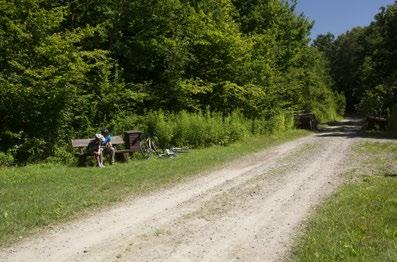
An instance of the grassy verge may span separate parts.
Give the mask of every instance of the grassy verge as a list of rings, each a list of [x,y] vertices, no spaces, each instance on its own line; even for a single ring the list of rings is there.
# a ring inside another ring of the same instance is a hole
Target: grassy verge
[[[292,260],[297,261],[397,261],[397,143],[390,143],[365,142],[356,146],[354,160],[358,160],[359,166],[346,174],[349,180],[338,193],[329,199],[316,213],[312,218],[304,235],[298,242],[293,251]]]
[[[119,164],[102,169],[92,168],[78,168],[61,166],[41,165],[33,165],[25,167],[0,169],[0,245],[7,245],[50,224],[67,220],[82,214],[95,208],[102,207],[108,204],[120,201],[132,194],[140,194],[173,184],[188,177],[239,157],[307,134],[307,132],[299,130],[293,130],[278,136],[256,137],[244,142],[236,143],[226,147],[217,146],[193,151],[187,154],[180,154],[177,158],[169,159],[135,160],[125,164]]]

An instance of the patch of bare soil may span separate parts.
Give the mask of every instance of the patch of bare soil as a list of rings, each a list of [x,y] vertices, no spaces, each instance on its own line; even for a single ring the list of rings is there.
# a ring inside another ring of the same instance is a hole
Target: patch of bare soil
[[[326,130],[322,133],[299,139],[265,151],[235,161],[217,170],[175,186],[143,197],[132,199],[117,206],[78,221],[72,222],[41,235],[33,237],[13,247],[0,251],[0,261],[202,261],[277,261],[283,259],[288,253],[293,237],[312,208],[336,189],[341,180],[338,175],[346,168],[352,144],[358,139],[350,135],[355,133],[354,128],[348,128],[342,131]]]

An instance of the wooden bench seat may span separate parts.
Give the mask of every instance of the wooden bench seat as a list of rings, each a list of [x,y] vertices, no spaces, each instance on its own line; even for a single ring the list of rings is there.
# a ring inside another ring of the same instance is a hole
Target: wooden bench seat
[[[128,161],[128,154],[135,152],[140,152],[140,140],[142,132],[138,131],[125,131],[125,141],[121,135],[112,136],[112,145],[116,148],[115,155],[116,160],[123,161]],[[81,150],[74,155],[79,158],[79,166],[87,166],[87,158],[91,155],[88,154],[86,149],[90,142],[94,140],[95,139],[91,138],[87,139],[75,139],[71,140],[72,147]]]

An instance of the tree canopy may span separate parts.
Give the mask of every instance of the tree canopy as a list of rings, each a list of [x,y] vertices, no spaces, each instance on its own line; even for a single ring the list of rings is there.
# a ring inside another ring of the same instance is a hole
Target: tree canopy
[[[338,111],[343,112],[343,98],[329,87],[333,85],[324,55],[315,48],[308,45],[312,22],[302,15],[297,15],[295,9],[296,1],[264,0],[245,1],[237,0],[159,0],[155,1],[121,0],[61,0],[57,1],[41,0],[0,0],[0,123],[2,127],[0,135],[0,150],[12,154],[19,160],[26,159],[27,152],[35,152],[36,157],[28,161],[36,161],[52,155],[57,148],[68,144],[70,138],[91,136],[97,128],[107,125],[111,120],[127,113],[141,115],[153,110],[198,112],[207,110],[227,115],[237,109],[251,119],[263,119],[271,117],[281,111],[288,112],[313,111],[322,119],[333,118]],[[391,30],[396,30],[386,10],[377,18]],[[390,31],[388,45],[392,45],[395,35]],[[376,68],[383,68],[377,59]],[[335,90],[345,91],[346,87]]]
[[[335,84],[334,89],[342,92],[346,95],[348,109],[351,111],[357,110],[362,113],[380,116],[387,116],[390,112],[397,102],[397,0],[395,3],[386,7],[382,7],[372,23],[365,27],[356,27],[336,38],[330,34],[320,35],[313,43],[327,58],[331,74]]]

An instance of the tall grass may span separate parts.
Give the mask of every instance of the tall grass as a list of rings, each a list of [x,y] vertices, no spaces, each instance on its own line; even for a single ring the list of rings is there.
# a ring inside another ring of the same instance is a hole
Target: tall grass
[[[147,114],[143,121],[143,125],[146,132],[157,137],[160,145],[164,147],[169,145],[201,147],[205,147],[213,145],[226,145],[238,141],[242,141],[255,134],[276,134],[287,130],[293,128],[293,117],[280,111],[272,117],[267,119],[250,119],[246,117],[239,111],[234,111],[229,115],[225,116],[220,113],[216,113],[207,111],[201,112],[191,113],[184,111],[176,113],[167,113],[163,111],[155,111]]]

